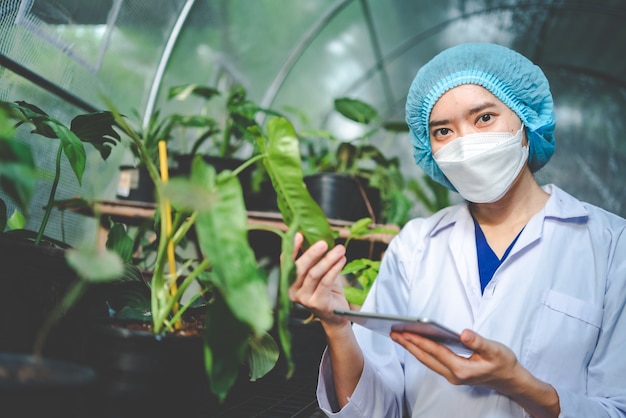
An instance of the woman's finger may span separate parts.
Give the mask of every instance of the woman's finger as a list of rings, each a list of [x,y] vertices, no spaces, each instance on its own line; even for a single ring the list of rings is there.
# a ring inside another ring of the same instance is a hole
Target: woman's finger
[[[294,237],[294,246],[292,255],[292,259],[296,259],[301,249],[304,238],[302,233],[298,232],[297,232]]]
[[[302,284],[306,276],[309,276],[311,270],[322,258],[327,251],[328,247],[327,243],[323,241],[318,241],[310,247],[295,261],[296,269],[296,278],[291,287],[295,288],[299,288]]]
[[[335,281],[345,264],[345,247],[338,245],[331,250],[316,264],[309,270],[300,288],[303,293],[308,294],[312,294],[318,291],[327,291],[334,286]]]

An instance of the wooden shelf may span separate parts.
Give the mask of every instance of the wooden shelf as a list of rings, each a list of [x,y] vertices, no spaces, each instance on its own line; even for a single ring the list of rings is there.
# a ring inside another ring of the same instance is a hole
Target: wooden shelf
[[[115,216],[126,222],[131,223],[141,220],[152,219],[154,216],[156,205],[152,203],[137,202],[118,200],[97,200],[92,203],[90,209],[82,208],[77,212],[90,216]],[[253,227],[256,225],[273,227],[285,232],[288,227],[284,224],[281,213],[272,212],[248,211],[248,224]],[[329,220],[332,229],[338,232],[339,238],[344,239],[348,237],[349,233],[349,227],[353,222],[337,220]],[[359,239],[388,244],[395,235],[395,233],[372,233]],[[383,228],[396,231],[400,231],[397,225],[373,225],[377,228]]]

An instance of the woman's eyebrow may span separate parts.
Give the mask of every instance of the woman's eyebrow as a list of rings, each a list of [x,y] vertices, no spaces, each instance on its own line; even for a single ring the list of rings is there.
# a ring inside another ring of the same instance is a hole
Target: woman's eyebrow
[[[481,112],[489,108],[496,107],[496,103],[492,102],[485,102],[479,104],[476,106],[471,108],[466,112],[466,116],[471,116]],[[450,124],[450,119],[442,119],[440,120],[431,120],[428,125],[430,129],[431,128]]]
[[[479,113],[486,109],[494,107],[497,105],[493,102],[484,102],[470,109],[466,112],[466,115],[469,116]]]
[[[439,120],[429,121],[429,125],[428,123],[429,128],[432,128],[438,126],[446,125],[450,123],[450,121],[446,119],[442,119],[444,120]]]

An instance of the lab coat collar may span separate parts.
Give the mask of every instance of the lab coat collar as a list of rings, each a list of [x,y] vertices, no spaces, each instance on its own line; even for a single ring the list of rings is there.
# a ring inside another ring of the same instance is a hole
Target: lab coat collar
[[[589,212],[580,201],[553,184],[549,184],[542,187],[542,189],[551,195],[545,206],[543,212],[543,219],[555,219],[568,222],[584,223],[588,220]],[[440,218],[435,224],[430,234],[432,236],[437,235],[440,231],[453,225],[463,219],[472,218],[466,203],[462,203],[447,208],[440,212]]]
[[[549,184],[542,187],[544,191],[545,191],[551,195],[544,208],[545,218],[557,219],[562,221],[580,223],[586,223],[589,216],[589,212],[582,203],[582,202],[577,199],[553,184]]]

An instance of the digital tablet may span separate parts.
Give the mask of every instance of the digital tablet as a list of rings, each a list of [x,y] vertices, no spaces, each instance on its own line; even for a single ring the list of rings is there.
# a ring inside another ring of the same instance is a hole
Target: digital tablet
[[[447,346],[453,351],[460,355],[470,355],[471,351],[460,342],[460,334],[428,318],[411,317],[381,314],[347,310],[334,310],[335,314],[347,317],[351,321],[388,337],[391,331],[408,332],[412,332],[428,338]]]

